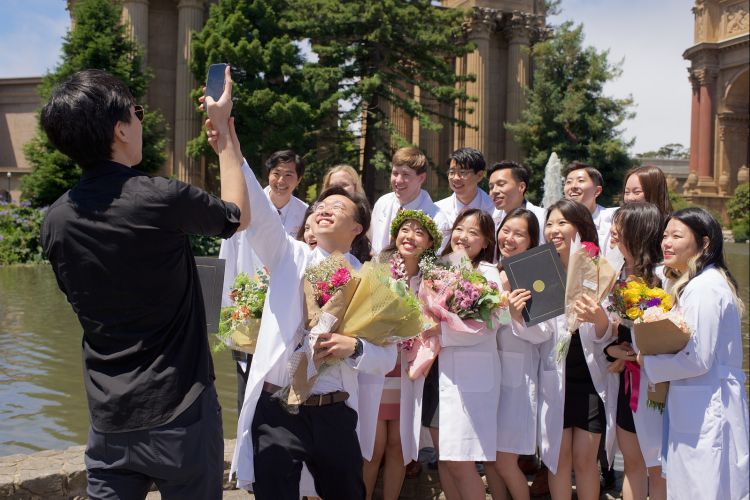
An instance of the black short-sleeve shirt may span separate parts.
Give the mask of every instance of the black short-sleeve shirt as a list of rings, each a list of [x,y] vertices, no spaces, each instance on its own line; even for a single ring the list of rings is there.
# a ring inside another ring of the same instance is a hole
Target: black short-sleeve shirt
[[[61,289],[65,293],[83,328],[84,379],[92,425],[99,432],[120,432],[151,428],[169,422],[189,406],[215,378],[208,344],[204,306],[196,267],[189,241],[189,234],[230,237],[239,226],[240,209],[186,183],[147,175],[114,162],[104,162],[84,172],[79,183],[55,202],[48,210],[41,231],[42,243]]]

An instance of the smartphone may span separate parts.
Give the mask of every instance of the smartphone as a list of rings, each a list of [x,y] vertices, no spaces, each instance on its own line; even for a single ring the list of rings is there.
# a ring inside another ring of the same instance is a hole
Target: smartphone
[[[228,64],[222,63],[210,65],[208,72],[206,83],[206,88],[205,95],[210,96],[217,101],[221,96],[223,92],[225,79],[225,69]]]

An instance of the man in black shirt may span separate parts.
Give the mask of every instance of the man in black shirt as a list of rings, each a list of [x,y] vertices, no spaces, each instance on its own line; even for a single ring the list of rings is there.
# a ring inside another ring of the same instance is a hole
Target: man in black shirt
[[[53,145],[80,165],[83,172],[79,183],[50,206],[42,227],[42,243],[58,282],[83,327],[84,381],[89,405],[91,426],[85,460],[89,478],[88,495],[92,498],[144,498],[152,482],[161,490],[163,498],[221,498],[223,471],[223,444],[220,409],[213,381],[215,377],[207,339],[205,314],[197,271],[188,236],[194,234],[228,237],[247,226],[249,215],[247,194],[236,150],[220,144],[221,170],[222,200],[182,182],[146,175],[131,168],[141,162],[143,107],[137,106],[125,84],[101,70],[84,70],[56,88],[41,114],[41,124]],[[225,91],[220,101],[231,99],[231,90]]]

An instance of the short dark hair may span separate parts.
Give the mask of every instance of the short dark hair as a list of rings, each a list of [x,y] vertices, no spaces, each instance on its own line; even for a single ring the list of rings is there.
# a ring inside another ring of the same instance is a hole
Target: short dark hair
[[[602,187],[603,185],[603,177],[599,170],[592,166],[578,161],[573,161],[566,166],[563,172],[563,178],[567,178],[567,177],[571,172],[582,169],[585,170],[588,175],[591,179],[594,185]]]
[[[496,243],[496,238],[494,228],[494,222],[491,216],[486,212],[480,209],[474,208],[465,209],[459,213],[451,229],[451,234],[443,251],[440,256],[450,255],[453,251],[451,241],[452,232],[463,220],[476,215],[479,225],[481,234],[486,239],[488,244],[472,261],[475,266],[481,261],[492,262],[494,258]]]
[[[506,214],[496,231],[496,235],[499,234],[500,229],[505,225],[507,221],[517,218],[520,218],[525,220],[527,224],[527,228],[529,235],[530,244],[528,249],[536,248],[539,244],[539,222],[535,214],[529,210],[522,207],[517,207]]]
[[[504,160],[495,163],[491,166],[488,172],[488,176],[489,176],[496,171],[506,169],[510,169],[512,176],[517,183],[523,182],[525,185],[524,193],[528,190],[529,186],[531,173],[529,168],[524,165],[508,160]]]
[[[266,161],[264,165],[267,173],[269,175],[270,171],[281,163],[294,163],[296,173],[299,179],[303,176],[305,167],[303,159],[292,150],[282,150],[272,153],[271,155]]]
[[[564,218],[576,228],[582,242],[585,241],[599,245],[597,228],[596,227],[591,214],[587,207],[580,203],[569,199],[560,199],[547,209],[545,220],[545,226],[553,210],[559,210]]]
[[[322,191],[315,203],[317,203],[333,195],[339,195],[345,197],[353,202],[356,208],[354,216],[356,222],[362,226],[362,232],[356,236],[352,242],[350,253],[363,263],[370,259],[371,244],[367,234],[370,225],[371,217],[371,210],[369,202],[363,193],[351,193],[341,186],[337,185],[333,185]]]
[[[447,163],[448,168],[450,165],[451,161],[455,161],[458,167],[464,169],[470,169],[477,173],[486,169],[486,165],[485,160],[481,152],[477,149],[465,147],[456,150],[449,155]]]
[[[52,145],[84,169],[100,162],[111,159],[115,125],[119,122],[130,123],[131,118],[130,109],[136,102],[128,88],[121,80],[102,70],[91,69],[74,73],[71,78],[57,86],[41,112],[40,123]]]

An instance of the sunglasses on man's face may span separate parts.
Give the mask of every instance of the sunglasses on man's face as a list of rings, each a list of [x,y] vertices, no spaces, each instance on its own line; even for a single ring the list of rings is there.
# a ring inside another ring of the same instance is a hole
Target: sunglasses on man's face
[[[142,122],[144,117],[144,110],[143,106],[139,105],[134,105],[134,111],[135,115],[138,119],[138,120]]]

